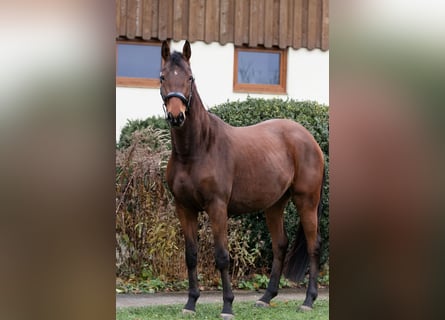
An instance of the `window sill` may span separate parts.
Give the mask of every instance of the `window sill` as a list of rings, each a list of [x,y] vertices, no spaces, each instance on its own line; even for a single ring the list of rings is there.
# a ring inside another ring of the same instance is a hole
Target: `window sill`
[[[135,78],[121,77],[117,77],[116,80],[116,86],[121,87],[126,87],[145,88],[158,89],[160,86],[159,79],[153,79]]]
[[[254,84],[256,85],[250,84],[236,84],[233,88],[234,93],[235,92],[246,93],[252,93],[277,94],[281,94],[285,95],[287,94],[286,89],[279,85],[268,85]]]

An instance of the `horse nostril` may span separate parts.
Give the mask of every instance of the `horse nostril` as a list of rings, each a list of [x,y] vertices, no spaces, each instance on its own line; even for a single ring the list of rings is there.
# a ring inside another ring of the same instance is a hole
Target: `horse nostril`
[[[166,120],[173,126],[179,126],[184,122],[185,118],[185,114],[182,112],[179,113],[176,117],[170,112],[167,113],[167,118]]]

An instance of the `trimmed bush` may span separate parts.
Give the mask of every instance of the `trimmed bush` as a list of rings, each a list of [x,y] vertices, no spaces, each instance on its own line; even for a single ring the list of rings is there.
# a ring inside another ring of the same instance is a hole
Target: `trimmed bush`
[[[260,99],[248,98],[244,101],[227,102],[212,108],[209,111],[217,115],[226,122],[234,126],[245,126],[255,124],[262,121],[274,118],[283,118],[292,119],[301,124],[312,133],[314,137],[319,144],[325,156],[325,173],[326,181],[323,189],[322,208],[323,209],[320,224],[321,241],[322,241],[320,264],[323,265],[329,260],[329,147],[329,120],[328,107],[313,101],[302,101],[275,99]],[[260,240],[265,244],[260,248],[261,258],[259,265],[270,269],[272,262],[272,249],[270,237],[267,228],[264,215],[260,212],[252,215],[248,215],[237,218],[241,220],[246,228],[250,226],[252,235],[256,235],[250,241],[252,247]],[[295,206],[290,202],[285,211],[285,224],[289,238],[289,242],[292,243],[295,237],[297,231],[295,227],[299,220]]]
[[[159,129],[168,130],[169,128],[167,123],[163,117],[150,117],[144,120],[136,119],[138,120],[128,120],[125,126],[122,128],[118,143],[117,144],[117,148],[121,150],[127,148],[131,145],[133,138],[133,132],[144,129],[148,127],[158,128]]]
[[[131,275],[139,276],[144,273],[168,281],[176,281],[185,279],[184,245],[178,221],[174,214],[172,199],[165,182],[165,166],[170,148],[168,126],[164,119],[159,117],[154,117],[144,120],[129,121],[122,131],[117,148],[117,175],[116,180],[117,202],[117,247],[117,276],[125,278]],[[323,209],[320,225],[322,242],[321,255],[321,265],[327,263],[329,256],[329,148],[328,107],[315,102],[273,99],[269,100],[248,98],[244,101],[229,102],[213,107],[208,111],[217,115],[230,124],[236,126],[244,126],[253,124],[272,118],[285,118],[292,119],[302,124],[312,133],[322,149],[325,156],[326,181],[324,186]],[[234,283],[243,278],[270,270],[272,262],[272,253],[270,237],[263,214],[260,212],[229,219],[229,243],[231,259],[231,272]],[[218,284],[219,276],[214,267],[213,242],[207,214],[203,213],[199,219],[200,230],[198,236],[200,245],[198,270],[202,284]],[[295,238],[296,228],[299,218],[294,206],[291,202],[286,208],[285,223],[290,242]]]

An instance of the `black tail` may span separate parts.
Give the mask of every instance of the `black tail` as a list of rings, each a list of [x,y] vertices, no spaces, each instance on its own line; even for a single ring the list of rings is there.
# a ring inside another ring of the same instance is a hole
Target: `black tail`
[[[300,221],[298,228],[296,237],[289,252],[287,253],[284,264],[283,275],[288,279],[292,281],[297,282],[301,281],[305,275],[308,268],[309,260],[309,256],[307,251],[307,247],[306,238]],[[325,183],[325,170],[323,170],[323,178],[321,186],[320,195],[320,199],[317,210],[318,220],[318,232],[317,241],[320,242],[320,230],[319,226],[322,209],[323,187]]]

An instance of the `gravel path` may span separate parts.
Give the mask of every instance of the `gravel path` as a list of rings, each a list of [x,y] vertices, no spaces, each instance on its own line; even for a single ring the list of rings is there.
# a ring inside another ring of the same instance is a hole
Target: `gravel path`
[[[116,308],[129,307],[137,307],[159,305],[181,304],[185,304],[187,297],[187,292],[176,292],[172,293],[139,294],[116,294]],[[304,300],[305,296],[305,289],[280,289],[278,296],[271,301]],[[234,290],[235,299],[235,303],[238,301],[257,301],[262,295],[265,290],[257,291]],[[222,303],[222,291],[202,291],[198,303]],[[329,289],[319,289],[319,299],[329,299]]]

